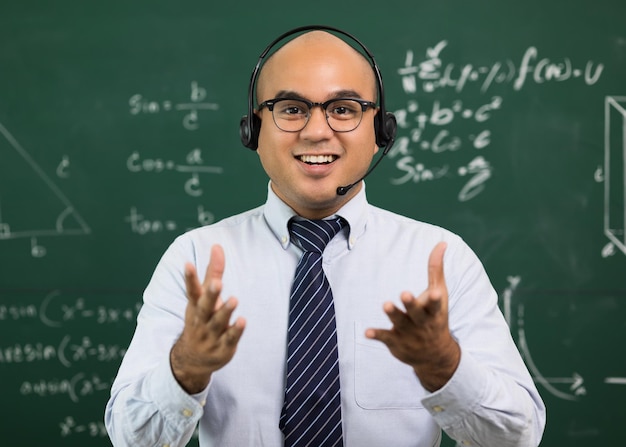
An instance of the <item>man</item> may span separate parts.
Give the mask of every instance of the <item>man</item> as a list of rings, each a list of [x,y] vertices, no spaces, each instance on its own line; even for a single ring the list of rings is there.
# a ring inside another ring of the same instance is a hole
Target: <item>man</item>
[[[349,446],[438,446],[442,429],[463,446],[538,446],[545,423],[545,408],[497,306],[497,297],[478,259],[459,237],[443,229],[387,212],[367,204],[363,180],[338,195],[338,186],[350,184],[363,177],[379,149],[376,100],[382,86],[368,59],[337,36],[324,30],[310,30],[285,43],[263,64],[256,83],[258,140],[252,143],[270,180],[266,205],[180,236],[164,254],[146,291],[136,331],[113,387],[104,419],[114,445],[184,446],[199,422],[200,446],[344,445]],[[330,381],[338,391],[319,390],[318,379],[304,379],[305,385],[291,386],[293,363],[308,365],[309,360],[298,360],[292,344],[296,275],[306,247],[294,229],[305,218],[319,225],[333,221],[340,228],[323,249],[323,269],[331,298],[331,335],[316,336],[334,349],[324,358],[337,358],[324,377],[338,376]],[[293,416],[292,401],[301,398],[313,407],[301,415]],[[335,404],[339,407],[328,411],[336,422],[321,421],[321,415]],[[304,389],[313,383],[317,397],[307,397]],[[290,427],[295,426],[305,434],[293,435]]]

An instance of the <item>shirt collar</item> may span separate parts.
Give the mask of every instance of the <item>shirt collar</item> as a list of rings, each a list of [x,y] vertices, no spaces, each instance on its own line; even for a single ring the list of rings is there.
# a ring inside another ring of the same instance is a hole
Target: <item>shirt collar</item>
[[[275,194],[271,187],[271,180],[268,184],[268,189],[267,200],[264,209],[264,217],[268,225],[284,249],[288,247],[290,243],[289,231],[288,226],[290,219],[297,215],[294,211]],[[359,237],[364,233],[367,217],[367,200],[365,190],[365,184],[363,181],[361,190],[356,195],[341,208],[337,211],[336,216],[340,216],[348,222],[349,226],[347,238],[348,248],[352,249],[357,242]]]

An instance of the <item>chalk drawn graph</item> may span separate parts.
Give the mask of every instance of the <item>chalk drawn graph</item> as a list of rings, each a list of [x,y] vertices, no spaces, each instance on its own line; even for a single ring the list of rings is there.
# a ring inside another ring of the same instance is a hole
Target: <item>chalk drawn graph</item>
[[[535,382],[543,389],[556,398],[568,401],[577,401],[587,395],[587,383],[585,378],[576,371],[566,372],[562,375],[557,377],[549,377],[543,374],[539,366],[532,355],[527,336],[527,331],[525,307],[524,303],[519,303],[515,306],[513,297],[522,279],[519,275],[512,275],[507,277],[508,285],[503,292],[502,310],[509,327],[515,328],[514,334],[518,347]],[[606,385],[626,385],[626,376],[604,376],[601,381]]]
[[[86,235],[91,233],[91,229],[61,190],[2,123],[0,125],[0,241],[21,238],[30,238],[32,257],[43,257],[46,253],[46,248],[38,244],[38,237],[48,236]]]

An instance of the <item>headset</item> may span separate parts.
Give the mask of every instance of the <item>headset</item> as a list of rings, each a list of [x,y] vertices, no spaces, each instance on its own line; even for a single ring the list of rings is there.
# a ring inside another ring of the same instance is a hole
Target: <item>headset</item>
[[[248,113],[241,118],[240,125],[240,135],[243,146],[255,151],[258,146],[258,139],[262,120],[254,112],[254,92],[257,79],[264,60],[268,54],[278,43],[291,36],[307,31],[319,30],[333,32],[346,37],[355,43],[368,57],[375,74],[379,95],[379,110],[374,119],[374,124],[376,139],[376,143],[380,148],[384,147],[383,153],[374,167],[390,149],[394,142],[397,129],[396,117],[385,109],[384,87],[380,70],[371,52],[362,42],[349,33],[334,27],[321,25],[310,25],[296,28],[284,33],[269,44],[261,54],[251,76],[248,92]]]

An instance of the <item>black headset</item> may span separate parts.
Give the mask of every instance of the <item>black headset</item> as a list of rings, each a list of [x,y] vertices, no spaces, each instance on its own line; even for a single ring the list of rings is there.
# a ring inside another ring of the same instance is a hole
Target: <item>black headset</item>
[[[311,25],[296,28],[286,32],[271,42],[261,54],[251,76],[248,92],[248,113],[241,118],[240,125],[240,135],[243,146],[255,151],[258,146],[258,140],[261,124],[260,118],[254,114],[254,92],[256,81],[264,59],[273,47],[286,38],[305,31],[318,30],[330,31],[341,34],[356,43],[368,57],[375,74],[379,95],[379,110],[374,119],[376,143],[379,147],[384,147],[383,155],[387,153],[393,144],[397,129],[396,117],[385,109],[384,87],[380,70],[371,52],[355,37],[349,33],[333,27],[320,25]]]

